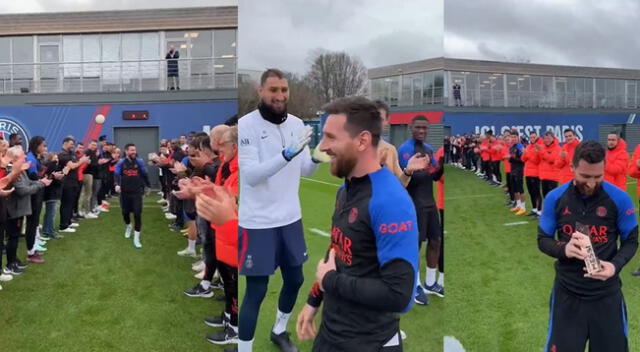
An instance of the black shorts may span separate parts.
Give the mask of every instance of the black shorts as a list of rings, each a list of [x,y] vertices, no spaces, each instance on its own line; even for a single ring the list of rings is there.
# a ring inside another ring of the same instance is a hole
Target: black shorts
[[[143,198],[142,194],[130,195],[124,194],[120,194],[120,201],[121,209],[123,214],[130,214],[128,213],[141,214],[142,212],[142,208]]]
[[[355,350],[349,348],[345,349],[338,346],[328,338],[323,335],[323,329],[321,328],[313,343],[312,352],[349,352]],[[394,346],[384,346],[376,347],[375,344],[368,341],[360,341],[357,346],[363,351],[390,352],[403,352],[402,340],[399,331],[394,338],[392,343],[391,340],[389,344]]]
[[[510,176],[511,178],[511,183],[512,189],[514,193],[524,193],[524,178],[522,173],[517,173],[511,172]]]
[[[418,222],[419,242],[423,242],[427,240],[438,240],[442,238],[442,232],[439,217],[438,211],[435,207],[430,209],[416,209],[416,213]]]
[[[295,267],[300,266],[306,262],[308,258],[302,222],[303,221],[299,220],[295,222],[281,227],[260,229],[246,229],[239,226],[239,271],[240,275],[251,276],[266,276],[273,275],[277,267]]]
[[[614,294],[597,299],[587,300],[575,296],[556,285],[552,292],[550,300],[550,310],[548,330],[548,335],[545,348],[545,352],[584,352],[587,341],[589,341],[589,351],[593,352],[616,351],[624,352],[628,351],[628,330],[626,306],[621,290]]]

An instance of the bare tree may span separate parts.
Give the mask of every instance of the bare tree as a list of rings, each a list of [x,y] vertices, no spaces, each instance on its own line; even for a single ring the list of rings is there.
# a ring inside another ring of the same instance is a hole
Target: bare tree
[[[367,73],[367,69],[359,58],[350,55],[344,52],[334,52],[316,51],[311,61],[311,68],[307,75],[313,89],[317,91],[321,98],[324,104],[337,98],[356,95],[363,95],[366,93]]]

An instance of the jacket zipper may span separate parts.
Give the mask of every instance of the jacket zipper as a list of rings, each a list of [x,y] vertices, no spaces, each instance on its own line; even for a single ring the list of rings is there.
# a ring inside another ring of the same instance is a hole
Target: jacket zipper
[[[281,137],[282,147],[283,148],[285,148],[286,147],[285,143],[285,139],[281,129],[281,127],[282,126],[278,125],[278,130]]]

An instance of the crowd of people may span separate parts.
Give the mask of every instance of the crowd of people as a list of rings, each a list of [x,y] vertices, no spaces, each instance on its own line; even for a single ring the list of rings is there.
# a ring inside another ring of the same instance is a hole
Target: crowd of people
[[[46,241],[63,238],[65,234],[76,232],[80,219],[97,219],[100,213],[109,211],[108,199],[115,194],[114,174],[120,151],[114,144],[107,141],[106,136],[102,136],[97,140],[91,140],[86,146],[82,143],[77,143],[73,137],[64,138],[61,151],[57,153],[48,152],[46,140],[40,136],[34,136],[28,142],[26,152],[23,146],[22,136],[12,133],[8,140],[0,139],[0,188],[0,248],[6,256],[6,264],[2,266],[2,256],[0,256],[0,265],[2,269],[0,280],[6,282],[24,273],[29,264],[40,264],[45,263]],[[25,237],[27,254],[24,261],[19,258],[17,251],[21,235]],[[59,226],[53,224],[59,207]],[[44,207],[44,214],[41,225],[41,213]]]
[[[222,290],[218,297],[225,302],[225,309],[218,315],[204,318],[204,323],[212,327],[223,328],[207,336],[208,341],[215,344],[236,344],[238,331],[238,304],[237,299],[238,283],[237,279],[238,251],[237,197],[238,193],[238,127],[222,124],[212,128],[209,134],[203,132],[182,136],[177,140],[162,140],[158,152],[149,156],[149,162],[158,166],[162,198],[158,201],[162,206],[166,219],[174,221],[168,226],[171,231],[178,232],[186,237],[187,247],[183,250],[178,251],[177,255],[194,259],[190,269],[197,272],[195,276],[199,281],[194,287],[186,289],[184,293],[187,297],[214,298],[214,290]],[[198,252],[197,245],[201,245],[202,250]]]
[[[544,132],[541,137],[535,132],[531,132],[527,135],[520,134],[516,129],[506,129],[500,134],[495,136],[491,129],[480,135],[474,134],[453,136],[446,139],[446,161],[457,167],[471,171],[491,185],[497,187],[502,187],[507,198],[506,206],[519,217],[525,215],[537,218],[541,216],[543,200],[550,191],[574,178],[571,162],[576,148],[580,142],[573,130],[568,128],[563,131],[564,140],[561,144],[557,135],[551,130]],[[607,137],[606,161],[604,180],[612,183],[626,191],[627,176],[640,177],[635,160],[630,163],[626,142],[620,136],[619,132],[613,131]],[[527,212],[527,200],[531,210]]]
[[[31,137],[26,153],[20,135],[12,134],[8,140],[0,139],[0,253],[6,254],[5,266],[0,255],[0,282],[7,282],[24,273],[29,264],[43,264],[47,241],[61,239],[77,230],[83,219],[98,219],[103,212],[109,212],[109,198],[119,197],[124,225],[124,238],[133,238],[133,248],[142,249],[141,231],[142,225],[143,198],[150,188],[147,165],[138,155],[135,143],[126,144],[122,150],[102,136],[85,144],[78,142],[71,136],[64,138],[60,153],[49,152],[44,138],[40,136]],[[213,297],[213,289],[223,289],[220,299],[225,301],[225,309],[217,316],[204,318],[205,325],[223,328],[207,336],[208,341],[218,344],[232,344],[237,342],[238,311],[237,302],[237,196],[238,192],[237,127],[225,125],[214,126],[210,133],[195,133],[172,140],[162,141],[158,153],[149,154],[149,165],[157,165],[159,169],[162,205],[167,219],[174,220],[169,229],[187,235],[187,248],[177,254],[198,259],[192,266],[200,282],[194,287],[184,291],[188,297]],[[22,235],[26,240],[26,259],[22,260],[18,254],[19,239]],[[196,242],[202,243],[202,252],[196,252]],[[59,226],[54,224],[59,207]],[[44,207],[42,223],[40,214]]]

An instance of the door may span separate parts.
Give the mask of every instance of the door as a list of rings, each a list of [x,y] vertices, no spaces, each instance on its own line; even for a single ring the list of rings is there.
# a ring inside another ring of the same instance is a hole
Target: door
[[[158,127],[114,127],[114,139],[115,143],[122,151],[122,156],[125,156],[124,146],[129,143],[134,143],[136,146],[138,157],[143,159],[147,168],[150,183],[153,188],[160,188],[159,179],[158,167],[148,164],[148,157],[149,153],[157,153],[159,144],[159,131]]]

